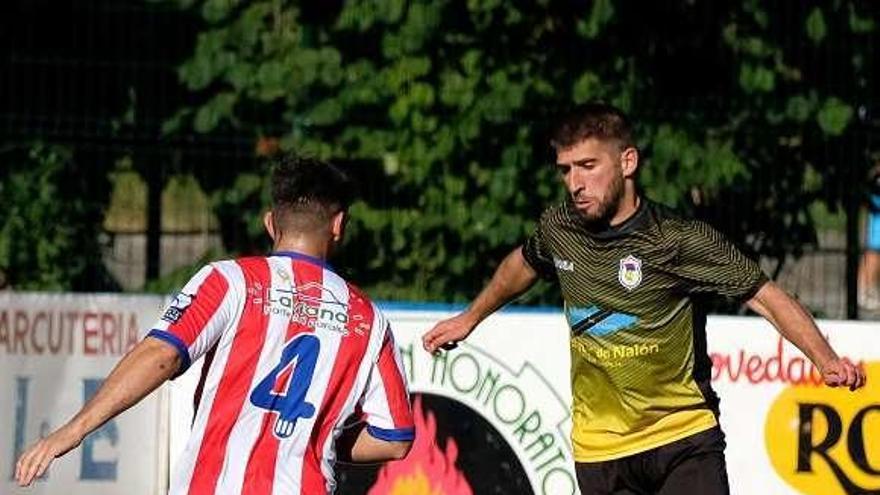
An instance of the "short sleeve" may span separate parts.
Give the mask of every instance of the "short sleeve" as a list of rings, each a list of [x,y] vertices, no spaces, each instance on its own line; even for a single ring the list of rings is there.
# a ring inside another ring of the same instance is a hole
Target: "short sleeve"
[[[177,349],[181,358],[181,364],[176,376],[185,372],[192,362],[196,361],[217,343],[236,312],[231,302],[229,283],[221,272],[215,267],[209,265],[202,268],[173,298],[147,336],[167,342]]]
[[[546,242],[543,225],[543,221],[539,221],[532,235],[527,238],[522,246],[522,254],[527,263],[534,269],[541,278],[553,280],[556,276],[554,263]]]
[[[689,293],[713,293],[737,300],[744,301],[751,298],[768,280],[756,261],[747,257],[720,233],[705,223],[695,221],[687,223],[680,235],[680,254],[678,266],[678,274],[682,278]]]
[[[378,439],[388,441],[404,441],[413,440],[415,433],[413,416],[404,371],[399,353],[389,327],[385,334],[384,340],[377,359],[370,372],[366,388],[362,397],[360,408],[366,420],[368,433]]]

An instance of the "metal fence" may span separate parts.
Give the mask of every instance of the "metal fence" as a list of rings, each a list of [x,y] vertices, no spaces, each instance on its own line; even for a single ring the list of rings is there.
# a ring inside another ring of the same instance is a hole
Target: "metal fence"
[[[193,14],[159,3],[100,0],[83,1],[11,0],[0,7],[2,52],[0,83],[2,143],[26,143],[38,140],[72,146],[79,167],[97,166],[126,173],[141,206],[140,218],[106,222],[105,251],[79,255],[100,257],[121,290],[143,290],[149,281],[188,267],[211,253],[221,252],[227,236],[243,235],[234,228],[224,233],[205,205],[193,216],[192,205],[180,205],[168,190],[188,167],[200,167],[222,177],[246,162],[257,166],[252,140],[229,134],[191,135],[163,138],[160,131],[163,121],[186,102],[187,93],[177,80],[176,68],[192,49],[201,22]],[[862,189],[844,181],[839,184],[848,199],[840,223],[820,228],[817,247],[808,247],[802,258],[787,260],[777,280],[795,293],[817,314],[833,318],[856,317],[855,295],[856,269],[860,252]],[[878,133],[868,129],[849,150],[829,149],[827,159],[841,163],[864,159],[864,149],[877,149]],[[127,169],[114,166],[127,160],[132,165]],[[174,208],[185,208],[176,214],[185,220],[176,222]],[[767,260],[764,267],[771,272],[776,268]],[[132,212],[123,209],[115,214],[124,216]]]

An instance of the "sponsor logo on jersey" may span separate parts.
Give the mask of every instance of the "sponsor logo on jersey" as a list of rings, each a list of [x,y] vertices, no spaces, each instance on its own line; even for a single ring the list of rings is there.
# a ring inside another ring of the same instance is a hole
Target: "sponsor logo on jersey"
[[[639,320],[635,315],[607,310],[594,305],[586,307],[566,306],[564,311],[573,335],[577,336],[588,333],[598,337],[603,337],[619,331],[631,328],[637,324]]]
[[[176,295],[166,310],[161,317],[161,319],[169,323],[177,323],[184,314],[193,301],[195,296],[181,292]]]
[[[557,257],[553,257],[555,267],[560,271],[564,271],[573,272],[574,270],[574,263],[568,260],[564,260]]]
[[[262,306],[264,314],[282,315],[297,323],[319,330],[323,330],[340,333],[344,336],[348,335],[349,313],[349,305],[341,301],[333,292],[317,282],[310,282],[296,287],[269,287],[264,290],[258,284],[253,288],[249,289],[254,304]],[[366,329],[370,328],[370,323],[362,321],[364,316],[358,314],[351,317],[356,323],[353,330],[359,335],[364,335]]]
[[[633,290],[641,284],[642,280],[642,261],[631,255],[628,256],[620,260],[619,265],[618,280],[623,287],[629,290]]]

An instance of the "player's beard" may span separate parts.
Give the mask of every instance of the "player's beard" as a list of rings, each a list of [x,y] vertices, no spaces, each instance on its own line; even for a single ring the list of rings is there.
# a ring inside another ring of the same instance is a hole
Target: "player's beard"
[[[615,174],[612,179],[606,193],[598,203],[596,209],[592,212],[581,210],[577,210],[589,224],[608,225],[618,210],[624,194],[624,179],[623,174]]]

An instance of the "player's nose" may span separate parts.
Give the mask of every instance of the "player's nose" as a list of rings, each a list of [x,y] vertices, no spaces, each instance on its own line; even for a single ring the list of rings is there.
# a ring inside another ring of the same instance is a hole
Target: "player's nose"
[[[577,181],[571,181],[566,184],[568,191],[573,199],[577,200],[582,199],[587,195],[586,192],[587,191],[586,186],[583,182]]]
[[[588,182],[588,178],[585,173],[577,168],[574,168],[570,173],[566,175],[565,179],[568,190],[574,194],[576,192],[585,190]]]

